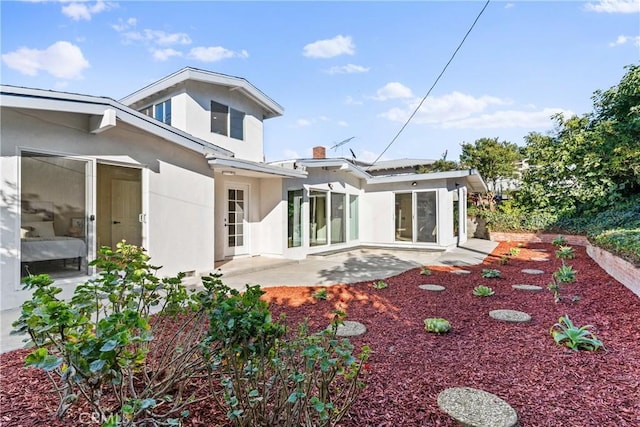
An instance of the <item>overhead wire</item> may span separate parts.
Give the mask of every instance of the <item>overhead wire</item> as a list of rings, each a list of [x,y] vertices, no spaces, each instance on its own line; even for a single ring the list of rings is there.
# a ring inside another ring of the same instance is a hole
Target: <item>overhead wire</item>
[[[465,42],[471,32],[489,4],[491,0],[487,0],[477,16],[446,64],[426,94],[400,129],[382,152],[367,169],[375,165],[397,139],[417,113],[445,72]]]

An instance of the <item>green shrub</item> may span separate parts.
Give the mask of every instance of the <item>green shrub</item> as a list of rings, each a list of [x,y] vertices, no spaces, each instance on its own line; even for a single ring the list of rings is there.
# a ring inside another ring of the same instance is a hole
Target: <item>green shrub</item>
[[[517,256],[520,252],[520,248],[518,247],[514,247],[509,249],[509,256]]]
[[[373,288],[378,290],[387,288],[388,287],[388,283],[387,282],[383,280],[381,280],[373,282],[372,286]]]
[[[483,278],[499,278],[501,277],[501,273],[499,270],[493,269],[483,269],[481,274]]]
[[[423,267],[422,268],[420,274],[423,275],[431,275],[432,272],[431,271],[429,267],[425,266]]]
[[[565,237],[561,235],[559,235],[552,241],[552,245],[559,247],[567,245],[567,242]]]
[[[559,318],[558,322],[550,328],[550,332],[555,342],[560,345],[563,345],[574,351],[583,350],[594,351],[604,347],[602,342],[589,330],[593,326],[589,325],[578,327],[573,324],[568,315]]]
[[[446,319],[442,318],[428,318],[424,320],[425,330],[429,332],[440,334],[446,333],[450,331],[451,327],[450,323]]]
[[[327,300],[328,296],[327,290],[326,288],[322,288],[317,290],[312,294],[312,296],[313,298],[319,300]]]
[[[474,296],[485,297],[491,296],[495,293],[491,287],[488,287],[483,285],[479,285],[474,288],[473,293]]]

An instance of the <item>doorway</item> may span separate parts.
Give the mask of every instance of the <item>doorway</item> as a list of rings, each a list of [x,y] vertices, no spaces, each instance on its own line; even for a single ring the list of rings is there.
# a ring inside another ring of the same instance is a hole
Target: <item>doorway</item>
[[[420,192],[395,193],[395,217],[394,224],[395,240],[399,242],[404,242],[437,243],[437,196],[435,191],[424,191]]]
[[[225,246],[225,256],[243,255],[248,253],[248,203],[249,189],[247,185],[228,186],[226,193],[227,199],[224,223],[226,231]]]

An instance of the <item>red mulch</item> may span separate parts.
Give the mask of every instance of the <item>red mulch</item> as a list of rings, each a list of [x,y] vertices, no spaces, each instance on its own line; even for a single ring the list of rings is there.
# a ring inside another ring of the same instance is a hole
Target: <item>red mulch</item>
[[[576,283],[564,285],[563,296],[580,296],[579,301],[554,303],[552,293],[545,289],[551,274],[560,265],[550,244],[530,244],[503,266],[497,262],[515,243],[501,243],[483,265],[465,267],[473,274],[466,276],[451,275],[449,267],[432,267],[432,276],[422,276],[418,268],[388,279],[389,288],[375,291],[369,282],[329,287],[327,301],[317,301],[311,297],[313,287],[266,288],[265,298],[270,300],[274,318],[283,311],[292,325],[308,317],[312,330],[325,328],[335,307],[347,311],[348,319],[363,322],[369,331],[364,335],[350,339],[357,348],[367,343],[373,350],[365,377],[367,386],[342,423],[345,427],[368,426],[455,426],[454,422],[437,408],[437,394],[448,387],[461,386],[475,387],[498,395],[516,409],[522,426],[640,426],[640,298],[609,276],[590,259],[582,247],[575,247],[576,259],[567,262],[578,271]],[[73,412],[64,422],[53,419],[56,400],[44,375],[35,369],[21,369],[25,349],[1,355],[0,425],[10,427],[47,425],[51,427],[80,425],[83,421]],[[572,352],[555,345],[548,330],[565,313],[578,325],[591,324],[608,351]],[[193,409],[186,426],[226,425],[224,417],[210,404]],[[531,314],[532,322],[517,324],[495,321],[487,315],[493,309],[515,309]],[[426,317],[445,317],[452,325],[451,333],[440,336],[424,332],[423,321]],[[491,298],[472,297],[472,288],[479,284],[490,286],[497,292]],[[545,288],[540,294],[511,289],[515,283],[536,284]],[[495,268],[502,272],[502,279],[481,278],[482,268]],[[422,283],[440,284],[447,288],[442,292],[430,292],[417,288]],[[545,275],[536,276],[520,273],[524,267],[545,270]],[[532,257],[549,256],[549,262],[531,261]],[[547,248],[547,253],[534,252],[533,248]]]

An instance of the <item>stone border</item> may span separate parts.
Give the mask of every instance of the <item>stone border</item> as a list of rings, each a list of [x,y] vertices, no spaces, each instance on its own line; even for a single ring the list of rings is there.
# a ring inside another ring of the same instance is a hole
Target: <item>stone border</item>
[[[585,236],[573,235],[563,235],[570,245],[576,245],[585,246],[587,254],[609,275],[621,283],[640,298],[640,269],[624,259],[620,258],[601,248],[591,245]],[[490,239],[494,241],[510,241],[540,243],[550,243],[560,234],[534,233],[517,233],[491,232]]]

